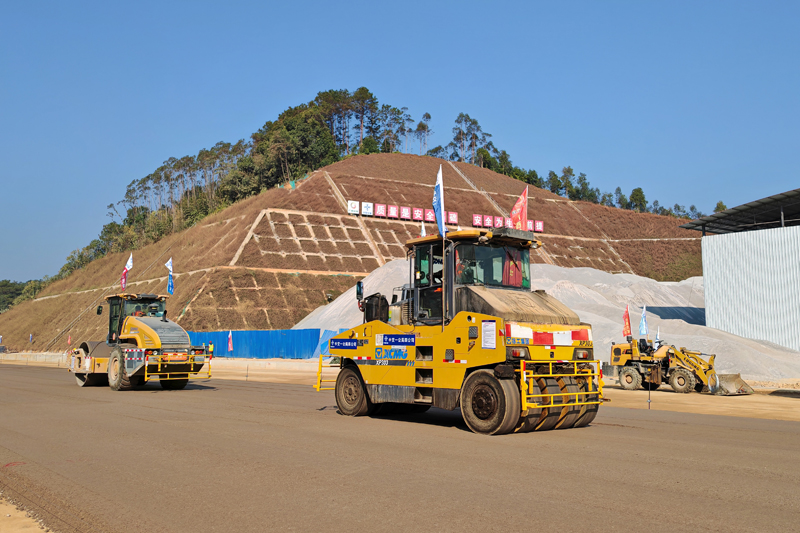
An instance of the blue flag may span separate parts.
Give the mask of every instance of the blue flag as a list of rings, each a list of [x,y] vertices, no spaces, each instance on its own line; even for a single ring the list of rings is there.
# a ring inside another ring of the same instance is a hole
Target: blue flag
[[[168,285],[167,290],[168,294],[172,295],[174,292],[173,276],[172,272],[169,272],[168,277]]]
[[[639,327],[639,331],[640,335],[647,335],[648,333],[648,328],[646,316],[646,305],[644,305],[642,311],[642,313]]]
[[[445,221],[445,214],[443,198],[443,191],[442,168],[440,165],[434,190],[433,202],[432,203],[440,235],[444,236],[446,234]]]

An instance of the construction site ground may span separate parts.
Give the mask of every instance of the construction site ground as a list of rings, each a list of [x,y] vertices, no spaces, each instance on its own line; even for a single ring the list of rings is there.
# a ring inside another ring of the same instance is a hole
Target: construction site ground
[[[364,530],[390,531],[425,527],[434,531],[515,530],[534,519],[536,529],[548,531],[588,529],[673,531],[676,523],[696,531],[743,531],[794,530],[800,518],[800,504],[794,494],[800,473],[800,422],[783,420],[798,398],[770,394],[728,398],[654,391],[651,411],[646,410],[647,394],[608,388],[611,400],[589,428],[492,437],[470,433],[458,413],[436,409],[411,417],[348,418],[338,414],[332,392],[315,393],[308,385],[314,373],[303,369],[264,370],[250,374],[193,382],[184,391],[164,391],[155,383],[136,391],[115,393],[104,387],[79,389],[64,368],[0,363],[0,486],[2,497],[24,507],[32,517],[54,531],[109,532],[167,531]],[[653,513],[625,512],[615,502],[653,502]],[[742,417],[736,408],[753,413]]]

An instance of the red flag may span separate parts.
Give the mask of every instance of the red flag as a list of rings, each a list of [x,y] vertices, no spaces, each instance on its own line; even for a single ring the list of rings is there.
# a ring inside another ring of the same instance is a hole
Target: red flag
[[[68,337],[68,345],[71,345],[71,333]]]
[[[232,331],[229,330],[228,345],[228,351],[230,352],[234,351],[233,350]]]
[[[527,230],[527,219],[528,197],[528,189],[527,185],[524,191],[514,205],[511,212],[512,228],[520,230]]]
[[[623,322],[624,320],[623,329],[623,337],[632,336],[631,329],[630,318],[629,313],[628,306],[626,306],[626,309],[623,315]]]

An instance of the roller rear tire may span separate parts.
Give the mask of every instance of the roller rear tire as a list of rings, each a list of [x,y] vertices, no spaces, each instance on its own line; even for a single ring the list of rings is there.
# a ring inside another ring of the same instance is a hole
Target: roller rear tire
[[[552,378],[538,378],[537,381],[542,394],[557,394],[551,398],[541,398],[539,403],[554,405],[551,407],[543,408],[540,417],[534,431],[544,431],[552,429],[556,426],[559,420],[562,410],[560,406],[562,402],[562,397],[558,395],[561,390],[556,380]]]
[[[562,403],[575,403],[579,389],[575,379],[571,376],[563,376],[555,378],[562,393],[567,393],[562,398]],[[581,411],[580,406],[566,406],[562,408],[555,429],[567,429],[572,428],[578,419]]]
[[[595,404],[591,405],[582,405],[579,416],[573,427],[577,428],[584,427],[590,424],[595,418],[599,409],[599,404]],[[578,377],[576,379],[580,392],[596,392],[597,388],[593,380],[586,377]],[[581,396],[582,401],[597,401],[600,397],[596,394]]]

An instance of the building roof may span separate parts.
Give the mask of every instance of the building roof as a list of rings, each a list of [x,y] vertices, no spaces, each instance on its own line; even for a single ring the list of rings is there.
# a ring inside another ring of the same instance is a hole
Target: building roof
[[[741,205],[730,209],[694,220],[680,226],[681,228],[697,230],[718,234],[757,230],[800,225],[800,189],[795,189]]]

